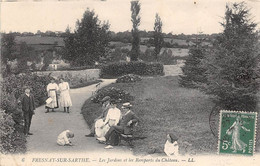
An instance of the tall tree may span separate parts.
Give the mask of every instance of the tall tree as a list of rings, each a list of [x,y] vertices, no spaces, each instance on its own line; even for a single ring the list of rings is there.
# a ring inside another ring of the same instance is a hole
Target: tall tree
[[[206,57],[205,56],[206,49],[204,48],[199,44],[198,45],[191,48],[190,48],[189,52],[189,56],[187,58],[183,67],[182,68],[183,75],[180,76],[180,80],[179,81],[180,85],[181,85],[188,88],[196,88],[202,83],[206,83],[207,79],[205,74],[206,70],[205,66],[202,64],[202,60]]]
[[[132,12],[131,16],[131,20],[133,25],[132,32],[132,47],[130,55],[131,59],[131,61],[137,61],[140,54],[140,39],[138,26],[140,25],[141,18],[139,14],[141,7],[141,6],[138,0],[136,1],[131,1],[131,12]]]
[[[17,73],[24,72],[26,72],[29,68],[27,64],[28,61],[32,59],[29,58],[33,57],[32,54],[32,48],[27,45],[26,42],[22,42],[19,46],[19,48],[18,52],[20,52],[17,55]]]
[[[70,33],[70,31],[66,30],[66,38],[64,39],[65,43],[65,52],[64,59],[68,60],[74,65],[84,66],[85,65],[92,65],[97,61],[98,61],[100,57],[104,57],[107,54],[110,37],[109,26],[109,22],[103,22],[102,24],[98,17],[93,10],[91,12],[88,8],[83,15],[83,17],[81,20],[77,20],[76,24],[76,28],[74,32],[75,33]]]
[[[3,33],[2,35],[1,46],[2,50],[1,55],[1,68],[3,76],[4,76],[8,75],[11,71],[10,70],[10,66],[8,65],[8,61],[11,61],[15,59],[16,58],[15,51],[15,46],[16,46],[15,42],[15,38],[14,34],[10,33],[8,34]]]
[[[160,53],[160,51],[163,45],[163,41],[162,26],[163,25],[160,17],[157,12],[156,14],[154,26],[154,46],[155,44],[154,55],[155,58],[158,62],[158,57]]]
[[[259,50],[257,47],[258,41],[258,36],[255,29],[257,25],[256,23],[252,22],[250,12],[243,1],[242,3],[236,3],[226,6],[226,11],[224,21],[222,24],[224,31],[217,39],[214,48],[214,52],[212,56],[207,56],[208,63],[207,66],[209,70],[207,71],[208,75],[208,84],[204,86],[204,91],[214,96],[216,104],[223,109],[235,110],[252,111],[256,111],[257,101],[256,93],[258,92],[259,85],[256,79],[258,76]]]

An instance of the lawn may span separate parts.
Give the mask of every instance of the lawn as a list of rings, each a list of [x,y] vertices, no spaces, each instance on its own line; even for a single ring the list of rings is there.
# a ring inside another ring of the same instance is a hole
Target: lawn
[[[178,76],[170,76],[164,77],[144,78],[142,81],[134,83],[121,83],[111,84],[111,86],[123,89],[129,92],[136,98],[132,101],[133,107],[133,111],[140,117],[141,121],[135,129],[135,136],[146,136],[147,138],[143,140],[137,140],[133,142],[135,146],[133,150],[135,155],[140,155],[147,154],[150,148],[155,148],[157,152],[162,152],[167,133],[174,133],[179,137],[180,153],[184,154],[205,154],[210,153],[212,154],[217,152],[217,139],[211,132],[209,124],[209,117],[211,110],[214,105],[211,101],[208,96],[197,90],[183,88],[178,85]],[[94,118],[96,118],[101,112],[99,104],[92,103],[90,99],[85,102],[82,108],[83,115],[87,123],[91,126]]]

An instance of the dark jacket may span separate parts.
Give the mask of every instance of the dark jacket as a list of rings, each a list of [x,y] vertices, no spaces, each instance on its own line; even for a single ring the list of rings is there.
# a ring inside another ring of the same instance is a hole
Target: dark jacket
[[[122,126],[124,129],[124,134],[132,134],[133,125],[137,122],[139,121],[139,119],[135,114],[135,113],[130,110],[130,112],[125,115],[123,115],[121,119],[119,124],[121,124],[118,126]],[[130,126],[127,126],[127,124],[131,119],[132,121],[132,122]]]
[[[29,97],[25,94],[23,94],[20,99],[22,107],[22,109],[24,113],[33,113],[33,112],[35,109],[35,102],[34,97],[31,93]]]

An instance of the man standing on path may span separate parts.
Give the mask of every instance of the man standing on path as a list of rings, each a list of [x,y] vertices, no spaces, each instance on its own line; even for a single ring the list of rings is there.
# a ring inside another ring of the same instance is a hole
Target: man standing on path
[[[26,136],[29,135],[34,135],[28,131],[30,131],[30,128],[32,117],[33,116],[35,112],[34,113],[35,107],[35,103],[34,96],[30,93],[30,89],[28,88],[25,89],[25,95],[24,93],[21,97],[21,102],[23,114],[24,120],[24,133]]]

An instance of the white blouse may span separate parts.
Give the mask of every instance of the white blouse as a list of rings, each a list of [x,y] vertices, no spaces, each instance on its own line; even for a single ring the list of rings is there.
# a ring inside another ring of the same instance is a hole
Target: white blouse
[[[47,91],[51,90],[52,89],[59,90],[59,88],[57,84],[55,83],[49,83],[47,86]]]
[[[68,82],[62,82],[64,83],[60,83],[59,86],[60,91],[63,91],[71,89],[70,88]]]
[[[175,156],[179,155],[179,147],[177,141],[176,141],[173,143],[171,143],[171,142],[167,140],[164,146],[164,151],[167,155],[168,156],[173,156],[174,155]]]
[[[105,122],[105,124],[110,120],[115,120],[115,125],[117,125],[118,124],[121,117],[121,111],[117,108],[110,108],[108,111]]]

